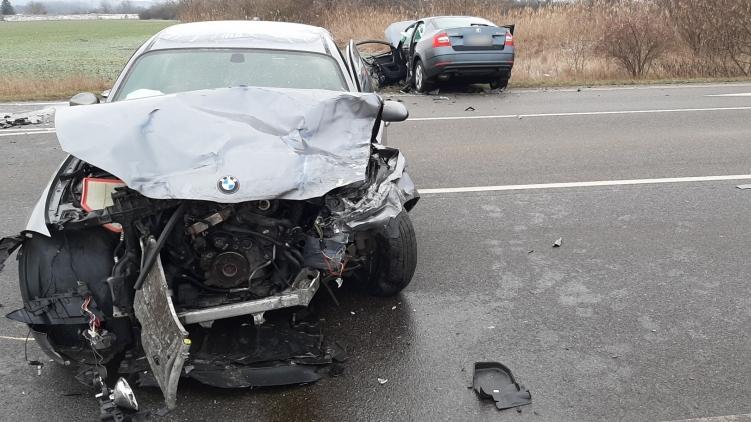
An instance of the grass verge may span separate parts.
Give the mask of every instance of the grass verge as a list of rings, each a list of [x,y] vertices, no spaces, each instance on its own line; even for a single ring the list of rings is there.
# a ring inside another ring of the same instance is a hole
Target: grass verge
[[[137,47],[158,31],[176,22],[173,21],[47,21],[43,22],[0,22],[0,39],[4,45],[0,57],[0,101],[54,99],[65,98],[82,91],[97,92],[108,88]]]

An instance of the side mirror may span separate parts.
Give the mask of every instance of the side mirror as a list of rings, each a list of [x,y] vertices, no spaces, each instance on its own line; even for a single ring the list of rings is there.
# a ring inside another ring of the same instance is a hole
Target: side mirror
[[[85,93],[80,93],[73,96],[69,101],[69,106],[88,105],[99,104],[99,99],[95,94],[88,92],[83,92]]]
[[[406,107],[402,103],[390,100],[384,101],[381,118],[384,122],[400,122],[405,120],[409,117],[409,113]]]

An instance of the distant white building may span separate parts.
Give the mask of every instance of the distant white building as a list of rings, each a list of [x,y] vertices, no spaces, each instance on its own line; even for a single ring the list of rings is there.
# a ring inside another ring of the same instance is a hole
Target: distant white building
[[[0,16],[0,20],[3,20],[9,22],[44,21],[78,20],[139,20],[139,14],[104,14],[92,13],[90,14],[51,15],[27,15],[21,14]]]

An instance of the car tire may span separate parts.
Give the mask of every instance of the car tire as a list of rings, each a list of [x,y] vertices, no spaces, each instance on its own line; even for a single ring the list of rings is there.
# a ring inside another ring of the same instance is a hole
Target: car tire
[[[369,294],[375,296],[391,296],[395,295],[405,288],[411,281],[415,271],[417,260],[417,244],[414,229],[410,217],[406,211],[402,211],[391,222],[388,227],[376,233],[376,250],[370,261],[370,265],[366,289]]]
[[[493,89],[498,89],[505,90],[507,87],[509,82],[509,78],[499,78],[490,81],[490,88]]]
[[[422,93],[428,92],[432,88],[432,84],[426,75],[424,66],[421,60],[419,58],[415,64],[413,74],[413,79],[412,81],[416,91]]]

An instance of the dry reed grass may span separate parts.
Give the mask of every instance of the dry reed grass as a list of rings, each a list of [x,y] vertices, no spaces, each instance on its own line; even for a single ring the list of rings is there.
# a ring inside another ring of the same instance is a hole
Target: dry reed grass
[[[80,92],[100,92],[111,87],[111,82],[103,78],[95,78],[87,75],[65,76],[54,78],[35,79],[0,75],[0,101],[25,100],[44,100],[68,98],[73,94]]]
[[[264,19],[288,20],[318,25],[328,28],[342,45],[349,39],[384,39],[383,31],[392,22],[436,15],[472,15],[484,17],[499,24],[515,24],[516,62],[512,77],[512,85],[526,86],[627,81],[636,79],[600,48],[607,30],[631,9],[648,6],[649,1],[638,2],[597,0],[567,4],[555,4],[542,7],[513,7],[502,1],[476,0],[433,0],[429,2],[342,0],[319,0],[315,1],[277,0],[274,7],[266,9],[256,0],[184,0],[181,19],[188,21],[194,20],[260,17]],[[654,19],[661,34],[667,34],[666,47],[650,66],[645,74],[638,77],[640,81],[661,80],[683,80],[715,78],[730,79],[744,75],[715,57],[703,57],[697,54],[697,49],[683,42],[678,29],[670,17],[670,10],[662,2],[654,2],[661,12]]]

